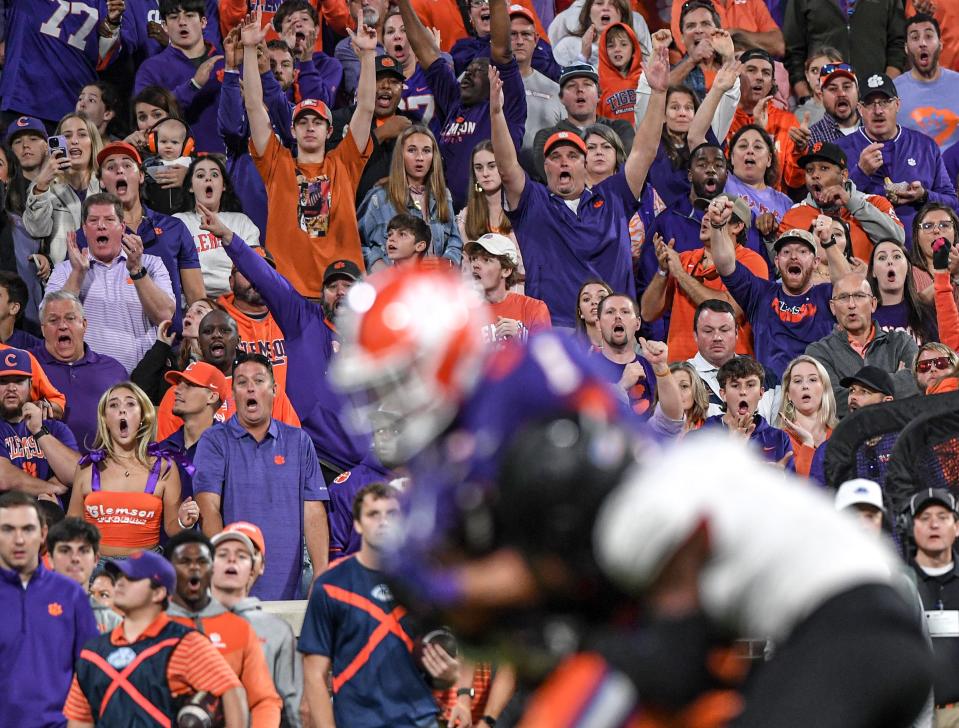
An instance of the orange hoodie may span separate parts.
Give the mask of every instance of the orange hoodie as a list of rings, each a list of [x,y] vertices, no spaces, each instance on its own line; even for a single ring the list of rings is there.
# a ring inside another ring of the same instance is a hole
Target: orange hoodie
[[[614,23],[605,29],[598,40],[599,70],[599,83],[600,95],[597,111],[598,116],[610,119],[625,119],[632,124],[636,97],[636,89],[642,68],[642,50],[632,28],[623,23]],[[625,30],[633,46],[633,54],[629,68],[625,73],[613,66],[606,49],[606,39],[610,30],[617,27]]]

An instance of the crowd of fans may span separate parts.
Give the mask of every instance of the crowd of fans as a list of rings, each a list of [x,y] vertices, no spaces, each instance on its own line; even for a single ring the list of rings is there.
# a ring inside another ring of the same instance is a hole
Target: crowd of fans
[[[959,614],[955,461],[895,500],[881,488],[895,437],[869,431],[861,412],[959,391],[959,5],[940,0],[516,0],[290,0],[250,3],[237,0],[0,0],[0,605],[9,619],[0,629],[0,726],[121,725],[135,715],[172,715],[198,693],[217,696],[224,725],[283,726],[479,726],[506,725],[516,676],[508,663],[473,663],[441,640],[414,650],[417,632],[383,579],[383,551],[404,490],[418,487],[406,460],[436,433],[409,434],[409,414],[433,408],[430,389],[385,367],[377,380],[358,357],[340,363],[348,296],[390,270],[443,271],[486,301],[481,353],[463,340],[459,356],[524,349],[551,328],[565,343],[535,356],[584,355],[599,382],[659,439],[696,438],[701,428],[751,443],[770,464],[808,479],[810,488],[841,488],[838,505],[893,526],[926,609]],[[949,673],[934,684],[937,726],[959,726],[959,682]],[[311,598],[300,638],[259,602]],[[936,653],[955,667],[959,616],[929,621]],[[409,324],[395,311],[379,331],[355,333],[368,353]],[[455,305],[424,284],[418,316],[443,318]],[[362,424],[355,390],[362,379],[371,406]],[[924,409],[897,409],[901,430]],[[873,455],[845,448],[856,432]],[[453,378],[437,357],[434,377]]]

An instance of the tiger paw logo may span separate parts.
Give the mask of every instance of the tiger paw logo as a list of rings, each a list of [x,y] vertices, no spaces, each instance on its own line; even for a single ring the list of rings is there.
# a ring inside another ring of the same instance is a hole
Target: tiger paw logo
[[[60,617],[63,613],[63,609],[62,605],[56,602],[48,604],[47,609],[49,615],[55,617]]]
[[[283,465],[285,462],[285,457],[282,455],[275,455],[274,458],[274,463],[277,465]]]

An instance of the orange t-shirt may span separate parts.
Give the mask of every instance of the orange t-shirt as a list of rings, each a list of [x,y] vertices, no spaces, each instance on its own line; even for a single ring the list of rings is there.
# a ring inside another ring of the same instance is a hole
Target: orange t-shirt
[[[352,137],[348,132],[342,142],[325,157],[322,164],[297,164],[289,150],[272,134],[263,156],[258,156],[251,140],[250,151],[267,191],[268,204],[267,247],[273,256],[279,273],[289,280],[298,292],[305,297],[318,298],[322,296],[322,280],[326,267],[335,260],[346,259],[353,261],[364,271],[364,266],[355,207],[355,198],[358,182],[372,150],[372,139],[368,140],[365,150],[359,151]]]
[[[440,47],[442,51],[449,52],[456,41],[469,36],[456,0],[412,0],[412,6],[418,17],[426,28],[437,28],[440,32]],[[539,36],[548,41],[548,36],[539,19],[531,0],[514,0],[533,14],[536,31]]]
[[[767,106],[767,122],[766,129],[773,140],[779,164],[779,176],[774,185],[784,191],[788,187],[799,188],[805,186],[805,172],[798,165],[799,151],[787,132],[790,128],[800,126],[799,122],[793,113],[782,109],[770,102]],[[744,126],[755,123],[753,115],[738,107],[726,138],[727,144],[731,142],[733,135]]]
[[[277,693],[258,638],[250,623],[231,611],[195,620],[184,616],[171,616],[172,620],[186,626],[195,628],[208,637],[240,680],[246,692],[252,720],[250,728],[271,728],[279,725],[282,703]]]
[[[183,425],[182,419],[172,413],[175,393],[174,387],[170,387],[166,392],[157,410],[157,442],[167,438]],[[274,401],[272,415],[274,419],[298,428],[301,424],[297,414],[285,393],[278,388]],[[236,411],[235,402],[231,391],[230,397],[223,402],[214,416],[215,421],[224,422],[234,415]],[[232,381],[232,377],[226,377],[228,384]]]
[[[764,0],[724,0],[713,0],[712,4],[716,10],[721,20],[721,27],[725,29],[738,29],[750,32],[766,32],[780,29],[772,17]],[[672,3],[670,27],[674,41],[681,52],[686,53],[679,24],[683,3],[677,0]]]
[[[550,314],[546,305],[543,301],[525,295],[509,292],[502,301],[490,305],[493,315],[494,322],[500,317],[516,320],[520,321],[524,328],[530,333],[543,329],[548,329],[552,327]]]
[[[140,548],[147,549],[155,547],[159,544],[163,512],[163,501],[158,495],[142,492],[110,491],[101,489],[87,494],[83,500],[83,519],[98,528],[102,537],[101,545],[122,548]],[[97,467],[96,462],[89,467]]]
[[[166,677],[171,694],[175,697],[188,693],[207,691],[217,696],[221,696],[230,690],[242,686],[234,672],[208,639],[198,632],[191,632],[183,637],[170,655],[166,670]],[[68,719],[79,722],[93,724],[95,719],[88,701],[74,675],[63,711]],[[137,641],[156,637],[171,619],[162,611],[139,637]],[[117,647],[130,644],[124,636],[123,626],[119,625],[110,634],[109,641]]]
[[[670,278],[667,287],[667,308],[671,310],[667,343],[670,361],[681,361],[694,357],[698,350],[693,335],[693,323],[696,306],[674,279]],[[679,257],[685,271],[707,288],[720,292],[727,291],[713,263],[706,267],[702,265],[705,248],[681,252]],[[768,266],[759,254],[741,245],[736,245],[736,260],[758,277],[764,279],[768,279]],[[737,354],[753,355],[751,328],[747,322],[740,320],[740,328],[736,349]]]
[[[839,217],[849,226],[853,255],[866,262],[870,260],[874,245],[857,219],[851,214],[847,208],[842,207],[839,212]],[[792,228],[807,230],[822,210],[803,202],[793,206],[784,216],[779,229],[780,234]],[[867,195],[867,201],[881,211],[888,215],[902,227],[902,223],[897,216],[893,205],[884,197],[876,195]]]
[[[31,401],[36,401],[44,399],[59,406],[65,411],[66,407],[66,399],[64,395],[55,388],[48,378],[39,362],[32,353],[27,352],[30,358],[32,370],[31,387]],[[16,348],[0,342],[0,351],[7,349]]]
[[[287,356],[285,350],[285,336],[269,311],[264,318],[254,318],[236,309],[233,293],[221,296],[217,301],[236,322],[239,338],[238,351],[261,354],[267,357],[272,364],[278,392],[284,392],[287,373]]]

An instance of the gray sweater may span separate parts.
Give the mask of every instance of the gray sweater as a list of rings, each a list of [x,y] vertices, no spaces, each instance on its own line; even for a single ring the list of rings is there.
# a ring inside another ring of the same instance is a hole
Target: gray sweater
[[[815,358],[823,365],[829,375],[837,403],[839,417],[847,415],[848,388],[840,386],[840,380],[856,373],[862,366],[871,365],[891,373],[897,399],[918,394],[911,368],[917,353],[918,348],[914,339],[904,331],[883,331],[877,327],[874,339],[867,344],[864,358],[852,348],[846,331],[838,326],[832,333],[807,347],[806,354]]]

